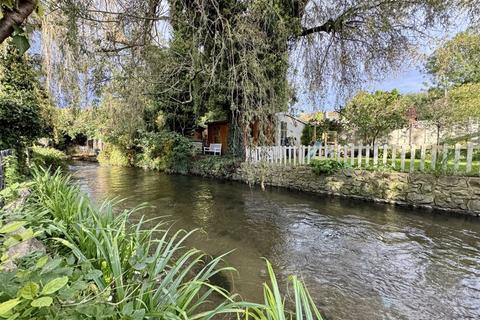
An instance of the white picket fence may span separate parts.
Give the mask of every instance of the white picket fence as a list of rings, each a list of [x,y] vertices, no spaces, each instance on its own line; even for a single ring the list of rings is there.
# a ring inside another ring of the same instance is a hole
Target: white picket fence
[[[389,167],[402,172],[428,171],[474,174],[480,174],[480,160],[473,160],[475,152],[480,152],[480,146],[469,143],[465,145],[424,145],[420,146],[410,145],[356,145],[352,144],[348,145],[292,146],[258,146],[246,148],[246,161],[254,163],[259,162],[283,165],[302,165],[309,164],[312,159],[334,159],[345,163],[354,168],[364,168],[372,169],[384,167]]]

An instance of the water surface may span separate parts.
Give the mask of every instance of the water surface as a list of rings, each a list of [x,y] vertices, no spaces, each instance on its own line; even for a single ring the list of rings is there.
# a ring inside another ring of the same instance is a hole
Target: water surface
[[[122,206],[131,207],[146,201],[156,207],[143,211],[147,217],[166,216],[175,223],[175,228],[202,229],[190,240],[192,245],[212,255],[218,255],[235,249],[226,260],[240,272],[232,280],[234,290],[247,299],[260,301],[262,294],[261,283],[267,279],[262,257],[269,258],[283,281],[289,274],[298,274],[305,280],[312,295],[328,319],[480,319],[480,221],[474,218],[452,216],[390,206],[280,190],[263,191],[238,183],[184,176],[168,175],[129,168],[102,167],[94,164],[76,163],[71,168],[83,189],[98,201],[112,197],[127,198]]]

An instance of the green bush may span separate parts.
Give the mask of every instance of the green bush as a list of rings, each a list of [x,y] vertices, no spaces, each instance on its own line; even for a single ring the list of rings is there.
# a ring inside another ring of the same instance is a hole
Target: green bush
[[[161,131],[163,132],[149,133],[145,133],[137,142],[137,147],[142,150],[137,156],[136,165],[140,167],[172,173],[178,173],[187,174],[193,155],[193,147],[190,140],[177,133],[168,131]]]
[[[191,173],[197,174],[202,176],[213,177],[227,177],[233,173],[239,165],[241,163],[241,159],[230,156],[224,156],[220,157],[214,156],[207,156],[197,159],[192,165]]]
[[[23,178],[21,174],[19,165],[17,157],[14,154],[3,158],[4,174],[4,182],[7,187],[20,182],[24,179]]]
[[[30,149],[32,150],[30,164],[32,167],[39,166],[46,168],[51,168],[53,172],[59,168],[65,168],[66,164],[67,156],[63,152],[53,148],[47,147],[35,146]]]
[[[339,170],[348,167],[348,165],[343,162],[332,159],[312,159],[310,163],[313,172],[318,175],[325,174],[329,175],[334,173]]]
[[[98,155],[97,159],[101,164],[105,164],[115,166],[130,166],[131,164],[128,157],[127,152],[119,147],[114,145],[108,144]]]

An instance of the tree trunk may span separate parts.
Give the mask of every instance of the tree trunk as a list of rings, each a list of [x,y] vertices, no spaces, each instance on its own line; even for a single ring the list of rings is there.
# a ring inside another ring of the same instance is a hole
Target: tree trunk
[[[12,11],[6,10],[3,11],[4,15],[0,22],[0,44],[4,42],[14,31],[14,27],[21,26],[28,17],[35,9],[37,4],[37,0],[18,0],[16,8]]]

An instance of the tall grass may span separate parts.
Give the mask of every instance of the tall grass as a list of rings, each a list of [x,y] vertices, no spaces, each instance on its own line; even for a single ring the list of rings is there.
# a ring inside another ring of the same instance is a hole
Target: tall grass
[[[289,312],[285,306],[285,298],[281,296],[279,288],[272,266],[267,262],[270,284],[264,284],[265,303],[258,304],[242,301],[238,296],[215,284],[212,279],[219,274],[233,272],[233,268],[224,266],[223,261],[224,256],[210,258],[197,249],[185,247],[185,242],[194,231],[189,232],[182,230],[173,233],[164,222],[142,219],[134,224],[132,215],[145,206],[123,211],[116,209],[116,203],[107,201],[99,206],[93,205],[72,181],[58,171],[54,173],[43,169],[35,169],[33,176],[32,196],[29,203],[31,207],[30,217],[38,223],[43,223],[52,235],[50,242],[61,252],[72,252],[79,264],[88,264],[95,270],[89,274],[100,293],[109,296],[109,303],[115,306],[118,318],[128,315],[133,318],[166,319],[215,319],[227,314],[237,319],[277,320],[296,319],[322,319],[305,287],[296,277],[291,277],[290,282],[293,287],[295,311]]]

